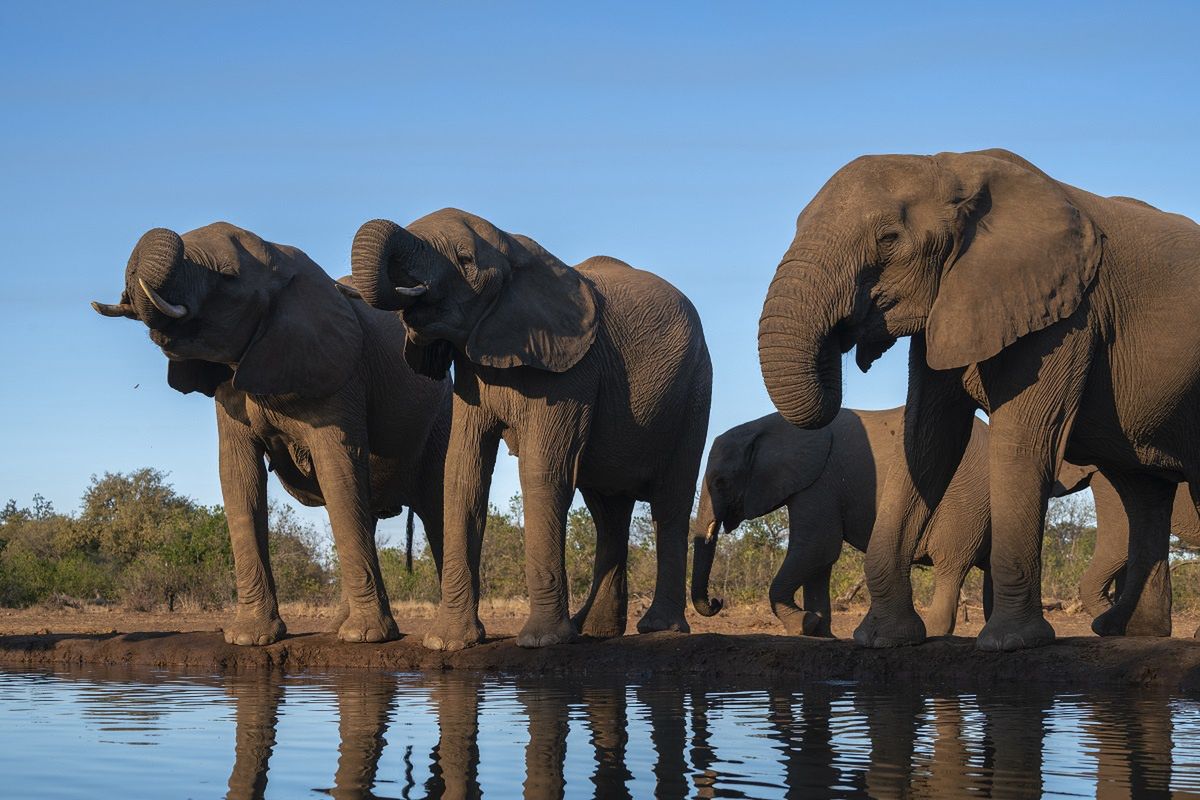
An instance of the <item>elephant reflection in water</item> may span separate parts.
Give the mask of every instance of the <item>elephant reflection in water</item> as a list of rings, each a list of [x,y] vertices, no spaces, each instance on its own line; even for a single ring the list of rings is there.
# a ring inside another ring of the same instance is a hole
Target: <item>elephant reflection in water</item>
[[[379,759],[386,743],[384,736],[392,709],[396,688],[395,681],[368,674],[334,675],[332,686],[338,699],[340,743],[338,764],[333,788],[318,790],[340,800],[369,800],[376,797],[373,791]],[[227,798],[231,800],[258,799],[263,797],[268,780],[268,764],[275,745],[278,710],[284,691],[279,674],[269,673],[254,676],[231,678],[226,690],[234,697],[236,726],[235,762],[228,784]]]
[[[1172,771],[1173,725],[1169,698],[1164,695],[1149,694],[1132,700],[1100,697],[1092,704],[1091,722],[1085,727],[1095,742],[1095,753],[1098,763],[1096,797],[1105,799],[1126,798],[1195,796],[1182,793],[1172,794],[1170,790]]]

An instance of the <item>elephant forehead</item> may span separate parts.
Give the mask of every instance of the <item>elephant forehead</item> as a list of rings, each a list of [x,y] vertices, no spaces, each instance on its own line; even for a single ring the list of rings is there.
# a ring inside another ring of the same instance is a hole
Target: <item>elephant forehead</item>
[[[185,233],[181,237],[185,246],[185,255],[188,259],[208,268],[226,274],[238,274],[243,265],[249,261],[265,264],[270,263],[271,258],[267,243],[255,234],[226,222],[218,222]]]

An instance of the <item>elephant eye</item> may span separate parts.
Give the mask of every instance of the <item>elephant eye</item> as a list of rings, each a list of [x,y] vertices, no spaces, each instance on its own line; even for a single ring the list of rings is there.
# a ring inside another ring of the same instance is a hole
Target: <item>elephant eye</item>
[[[880,242],[885,245],[890,245],[895,243],[899,238],[899,233],[895,231],[888,231],[880,236]]]

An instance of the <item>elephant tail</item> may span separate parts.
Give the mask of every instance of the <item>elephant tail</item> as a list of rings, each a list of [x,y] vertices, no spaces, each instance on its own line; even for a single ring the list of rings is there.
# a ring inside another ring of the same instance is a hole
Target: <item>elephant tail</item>
[[[414,531],[414,522],[412,505],[407,508],[406,529],[406,568],[408,573],[412,575],[413,569],[413,553]]]
[[[694,539],[694,555],[691,588],[692,604],[697,613],[707,617],[717,614],[723,606],[723,599],[709,596],[709,581],[717,546],[717,538],[721,523],[714,515],[706,483],[702,487],[697,523],[697,534]]]

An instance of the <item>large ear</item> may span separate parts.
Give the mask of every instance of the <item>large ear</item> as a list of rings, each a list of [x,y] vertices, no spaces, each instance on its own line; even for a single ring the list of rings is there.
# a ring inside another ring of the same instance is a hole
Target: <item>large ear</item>
[[[526,237],[511,235],[508,256],[511,268],[497,298],[470,334],[465,346],[465,354],[473,362],[486,366],[504,368],[524,365],[561,373],[574,366],[586,353],[594,341],[597,321],[597,301],[593,287],[586,279]],[[476,253],[482,267],[486,256],[499,257],[498,253],[485,248],[486,252]]]
[[[749,455],[749,467],[743,505],[747,519],[767,513],[783,504],[788,497],[812,485],[825,471],[832,445],[832,426],[813,430],[793,429],[781,432],[770,427],[754,438]]]
[[[307,397],[325,397],[337,391],[358,369],[363,340],[359,319],[351,304],[355,302],[342,294],[321,269],[297,251],[294,255],[277,254],[273,261],[282,262],[279,272],[284,273],[289,265],[295,269],[275,291],[271,306],[258,333],[239,362],[234,377],[234,387],[251,394],[266,395],[296,394]]]
[[[169,386],[184,394],[198,391],[210,397],[214,397],[218,386],[233,377],[233,371],[228,365],[192,359],[186,360],[172,360],[168,362],[167,378]]]
[[[948,179],[959,186],[960,240],[955,253],[948,259],[927,322],[927,363],[933,369],[947,369],[985,361],[1019,338],[1070,316],[1082,301],[1094,279],[1102,254],[1102,235],[1089,217],[1073,204],[1063,187],[1027,162],[1002,150],[985,153],[939,154],[934,161],[949,173]]]

